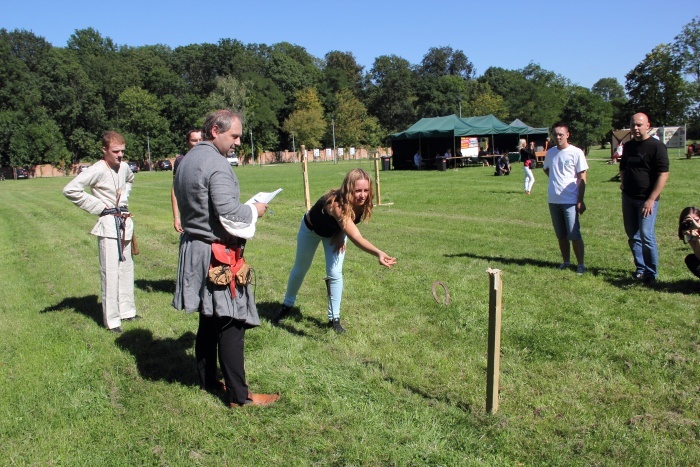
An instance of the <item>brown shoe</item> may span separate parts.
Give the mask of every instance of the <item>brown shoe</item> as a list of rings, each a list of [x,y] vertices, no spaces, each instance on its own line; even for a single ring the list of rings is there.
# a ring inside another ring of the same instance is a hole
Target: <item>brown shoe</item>
[[[272,404],[280,399],[280,393],[270,394],[258,394],[249,392],[247,399],[243,404],[234,403],[230,403],[231,408],[241,407],[250,405],[253,406],[264,406]]]

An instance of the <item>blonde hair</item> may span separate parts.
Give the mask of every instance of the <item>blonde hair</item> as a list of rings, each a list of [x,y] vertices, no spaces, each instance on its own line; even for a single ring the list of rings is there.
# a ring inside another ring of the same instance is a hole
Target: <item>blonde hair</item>
[[[360,216],[360,221],[369,221],[372,213],[374,195],[372,182],[368,173],[362,169],[356,168],[347,173],[340,188],[328,191],[325,195],[325,203],[327,206],[335,203],[340,207],[341,215],[341,219],[344,224],[351,221],[355,221],[354,202],[354,191],[356,182],[360,180],[367,180],[369,185],[369,195],[367,200],[364,204],[362,213]]]

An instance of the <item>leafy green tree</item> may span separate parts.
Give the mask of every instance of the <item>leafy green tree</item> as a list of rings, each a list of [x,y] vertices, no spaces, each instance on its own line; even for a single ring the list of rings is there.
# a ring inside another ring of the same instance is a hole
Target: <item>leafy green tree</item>
[[[169,123],[171,132],[175,137],[178,147],[178,151],[181,152],[185,150],[184,139],[186,132],[193,128],[201,128],[203,121],[208,109],[205,99],[190,93],[185,93],[179,96],[168,94],[159,99],[161,103],[161,114]]]
[[[464,100],[462,104],[462,115],[466,117],[473,116],[493,115],[502,120],[508,120],[509,113],[502,96],[493,92],[488,84],[476,81],[471,81],[467,83],[467,92]]]
[[[666,44],[661,44],[653,49],[637,66],[626,75],[626,83],[625,87],[630,98],[629,107],[635,112],[645,112],[648,116],[653,125],[674,125],[684,122],[689,103],[689,96],[687,86],[682,75],[682,64],[680,58],[672,53],[671,47]]]
[[[140,88],[132,87],[122,92],[119,98],[119,104],[121,128],[127,141],[128,158],[132,160],[143,160],[146,156],[149,145],[151,154],[157,158],[169,156],[178,152],[178,137],[169,133],[169,125],[167,121],[161,114],[161,105],[157,97]]]
[[[375,117],[369,116],[366,108],[362,102],[355,96],[348,87],[338,92],[336,96],[337,105],[334,116],[335,122],[335,134],[337,146],[342,147],[354,147],[370,145],[372,143],[381,141],[381,137],[375,133],[379,127],[378,122]]]
[[[454,50],[448,46],[443,47],[436,47],[430,48],[422,60],[421,64],[417,69],[418,73],[422,78],[431,77],[436,78],[446,76],[458,76],[464,79],[469,80],[475,78],[475,70],[474,66],[468,59],[462,50]]]
[[[211,92],[207,98],[207,103],[208,111],[212,111],[220,109],[227,109],[245,114],[245,109],[247,109],[249,102],[249,98],[248,91],[245,84],[232,76],[226,76],[216,78],[216,88]]]
[[[184,82],[188,92],[202,98],[210,94],[216,87],[216,79],[219,75],[219,71],[220,65],[217,61],[218,57],[217,46],[213,44],[193,44],[175,48],[170,61],[173,70]]]
[[[322,78],[319,84],[319,94],[321,95],[325,108],[331,111],[336,108],[337,104],[335,97],[339,91],[346,89],[350,89],[353,94],[359,97],[362,90],[363,71],[364,67],[360,66],[351,52],[332,51],[325,54]]]
[[[294,133],[297,144],[304,145],[308,148],[317,148],[321,146],[321,140],[326,129],[326,123],[324,119],[322,106],[316,90],[313,88],[309,88],[296,93],[296,98],[295,109],[289,117],[284,122],[283,127],[284,131],[290,134]]]
[[[583,149],[587,153],[590,147],[594,143],[603,141],[606,135],[611,129],[612,114],[611,107],[600,95],[580,86],[573,86],[569,93],[569,98],[562,112],[561,119],[569,124],[571,136],[569,142]]]
[[[34,44],[34,40],[24,32],[16,32],[8,33],[4,28],[0,32],[0,109],[7,110],[30,111],[34,108],[41,105],[41,97],[40,83],[36,74],[31,71],[25,59],[26,55],[36,55],[29,52],[30,46],[25,45],[22,40]],[[35,66],[39,66],[41,62],[37,62]]]
[[[22,30],[16,30],[9,32],[3,28],[0,31],[0,41],[9,45],[10,49],[8,52],[14,57],[22,61],[30,72],[35,73],[39,70],[46,56],[51,52],[52,46],[43,37],[37,36],[30,31]]]
[[[683,72],[691,78],[688,83],[688,91],[690,95],[690,133],[696,135],[700,134],[700,16],[696,16],[690,23],[684,26],[681,33],[675,39],[674,48],[674,52],[679,58],[681,62]]]
[[[626,128],[629,123],[629,116],[627,106],[628,99],[623,86],[619,82],[616,78],[602,78],[595,83],[591,89],[593,93],[598,95],[609,105],[612,116],[612,128],[601,141],[602,147],[605,147],[606,142],[612,139],[612,129]]]
[[[173,52],[167,45],[148,45],[139,47],[130,47],[124,46],[119,49],[119,61],[122,65],[128,64],[137,76],[137,82],[139,86],[160,98],[170,94],[178,96],[185,92],[185,82],[171,67]]]
[[[74,129],[69,137],[68,146],[72,156],[71,158],[71,162],[76,163],[82,161],[87,162],[99,159],[102,155],[100,151],[101,147],[101,135],[89,132],[84,129],[79,127]]]
[[[557,120],[567,102],[571,85],[570,81],[561,75],[541,68],[538,64],[530,63],[520,71],[530,85],[528,92],[525,98],[530,100],[520,100],[521,112],[530,126],[540,126],[545,127],[549,126]]]
[[[89,78],[79,63],[75,54],[71,50],[55,48],[46,57],[39,71],[40,75],[40,88],[42,96],[42,104],[59,126],[63,134],[68,137],[76,128],[83,127],[91,131],[97,131],[106,125],[106,117],[102,103],[94,84]]]
[[[460,104],[468,92],[467,90],[468,82],[458,76],[450,75],[437,76],[428,76],[419,80],[416,89],[416,103],[417,115],[423,117],[433,117],[442,116],[453,114],[459,115]]]
[[[595,83],[591,89],[592,92],[600,96],[606,102],[610,102],[616,99],[626,99],[626,95],[623,87],[616,78],[602,78]]]
[[[568,98],[567,90],[570,85],[567,79],[550,71],[544,70],[538,64],[531,63],[521,70],[507,70],[500,68],[489,68],[479,80],[480,82],[487,83],[495,93],[502,97],[509,111],[508,120],[518,118],[532,126],[539,127],[548,127],[557,120]]]
[[[248,127],[253,129],[256,146],[265,150],[280,148],[280,125],[278,117],[285,102],[285,98],[272,80],[252,72],[244,75],[244,81],[250,90],[250,96],[246,114],[246,120]],[[287,146],[291,148],[291,143]]]
[[[286,107],[289,109],[293,108],[294,102],[293,98],[297,92],[313,87],[315,89],[320,81],[321,73],[321,62],[311,55],[302,47],[285,42],[272,45],[267,52],[267,69],[265,76],[274,81],[278,88],[287,98]]]
[[[12,165],[10,161],[10,152],[9,154],[10,141],[15,131],[15,129],[21,127],[21,112],[14,110],[6,110],[0,110],[0,166],[8,166]]]
[[[241,80],[244,73],[252,71],[253,67],[251,53],[241,41],[229,38],[220,39],[217,45],[216,58],[218,64],[218,76],[232,76]]]
[[[700,82],[700,16],[696,16],[692,21],[683,27],[681,34],[675,37],[674,48],[674,52],[680,59],[683,72],[691,76],[695,83]]]
[[[46,113],[43,109],[39,109],[30,116],[22,115],[16,121],[9,142],[8,152],[10,165],[15,166],[31,166],[39,164],[48,163],[59,166],[70,162],[71,154],[67,149],[62,135],[58,126]]]
[[[76,30],[69,38],[67,44],[68,48],[77,52],[82,56],[106,56],[119,50],[110,37],[103,37],[98,31],[91,27],[88,28]]]
[[[96,87],[96,92],[101,96],[108,114],[117,107],[117,101],[120,93],[128,87],[141,85],[138,71],[128,60],[120,61],[118,53],[119,49],[110,37],[103,37],[99,32],[92,28],[88,28],[75,31],[70,37],[67,44],[67,48],[75,53],[79,62],[90,80]],[[115,121],[108,124],[110,126],[115,126],[119,123]]]
[[[416,116],[414,109],[415,99],[415,76],[408,61],[395,55],[384,55],[375,59],[373,66],[368,75],[369,81],[367,91],[367,106],[369,113],[377,118],[387,134],[403,130],[415,122]]]
[[[362,85],[363,71],[364,67],[358,64],[354,55],[350,52],[331,51],[326,54],[324,58],[324,65],[323,70],[324,80],[333,93],[349,88],[356,96]]]

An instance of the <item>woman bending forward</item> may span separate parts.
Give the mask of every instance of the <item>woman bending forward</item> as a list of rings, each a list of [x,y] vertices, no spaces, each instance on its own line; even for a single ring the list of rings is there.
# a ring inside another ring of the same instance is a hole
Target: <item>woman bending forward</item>
[[[370,176],[363,170],[358,168],[351,171],[346,175],[340,188],[331,190],[321,197],[307,213],[303,216],[297,237],[297,246],[295,262],[290,274],[283,304],[273,321],[278,323],[289,315],[305,276],[310,267],[319,243],[323,244],[326,266],[327,283],[329,292],[328,311],[329,325],[338,333],[346,332],[340,322],[340,309],[343,287],[342,269],[346,248],[346,239],[349,238],[359,249],[376,256],[382,266],[390,267],[396,263],[396,259],[387,255],[362,236],[356,224],[371,219],[373,194]]]

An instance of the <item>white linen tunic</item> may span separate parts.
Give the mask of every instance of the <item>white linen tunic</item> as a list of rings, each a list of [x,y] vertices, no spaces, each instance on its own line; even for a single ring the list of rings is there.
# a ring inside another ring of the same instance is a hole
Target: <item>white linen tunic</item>
[[[134,295],[134,270],[131,252],[131,241],[133,237],[133,223],[131,218],[126,219],[123,254],[126,261],[120,261],[118,255],[117,230],[114,216],[107,215],[99,218],[90,233],[98,237],[98,248],[101,272],[101,288],[103,319],[105,326],[110,329],[120,327],[123,319],[133,318],[136,314]],[[101,160],[78,175],[64,187],[63,194],[78,207],[92,214],[98,215],[106,208],[127,206],[133,183],[134,175],[126,163],[121,163],[117,172]],[[87,187],[91,193],[86,192]]]

